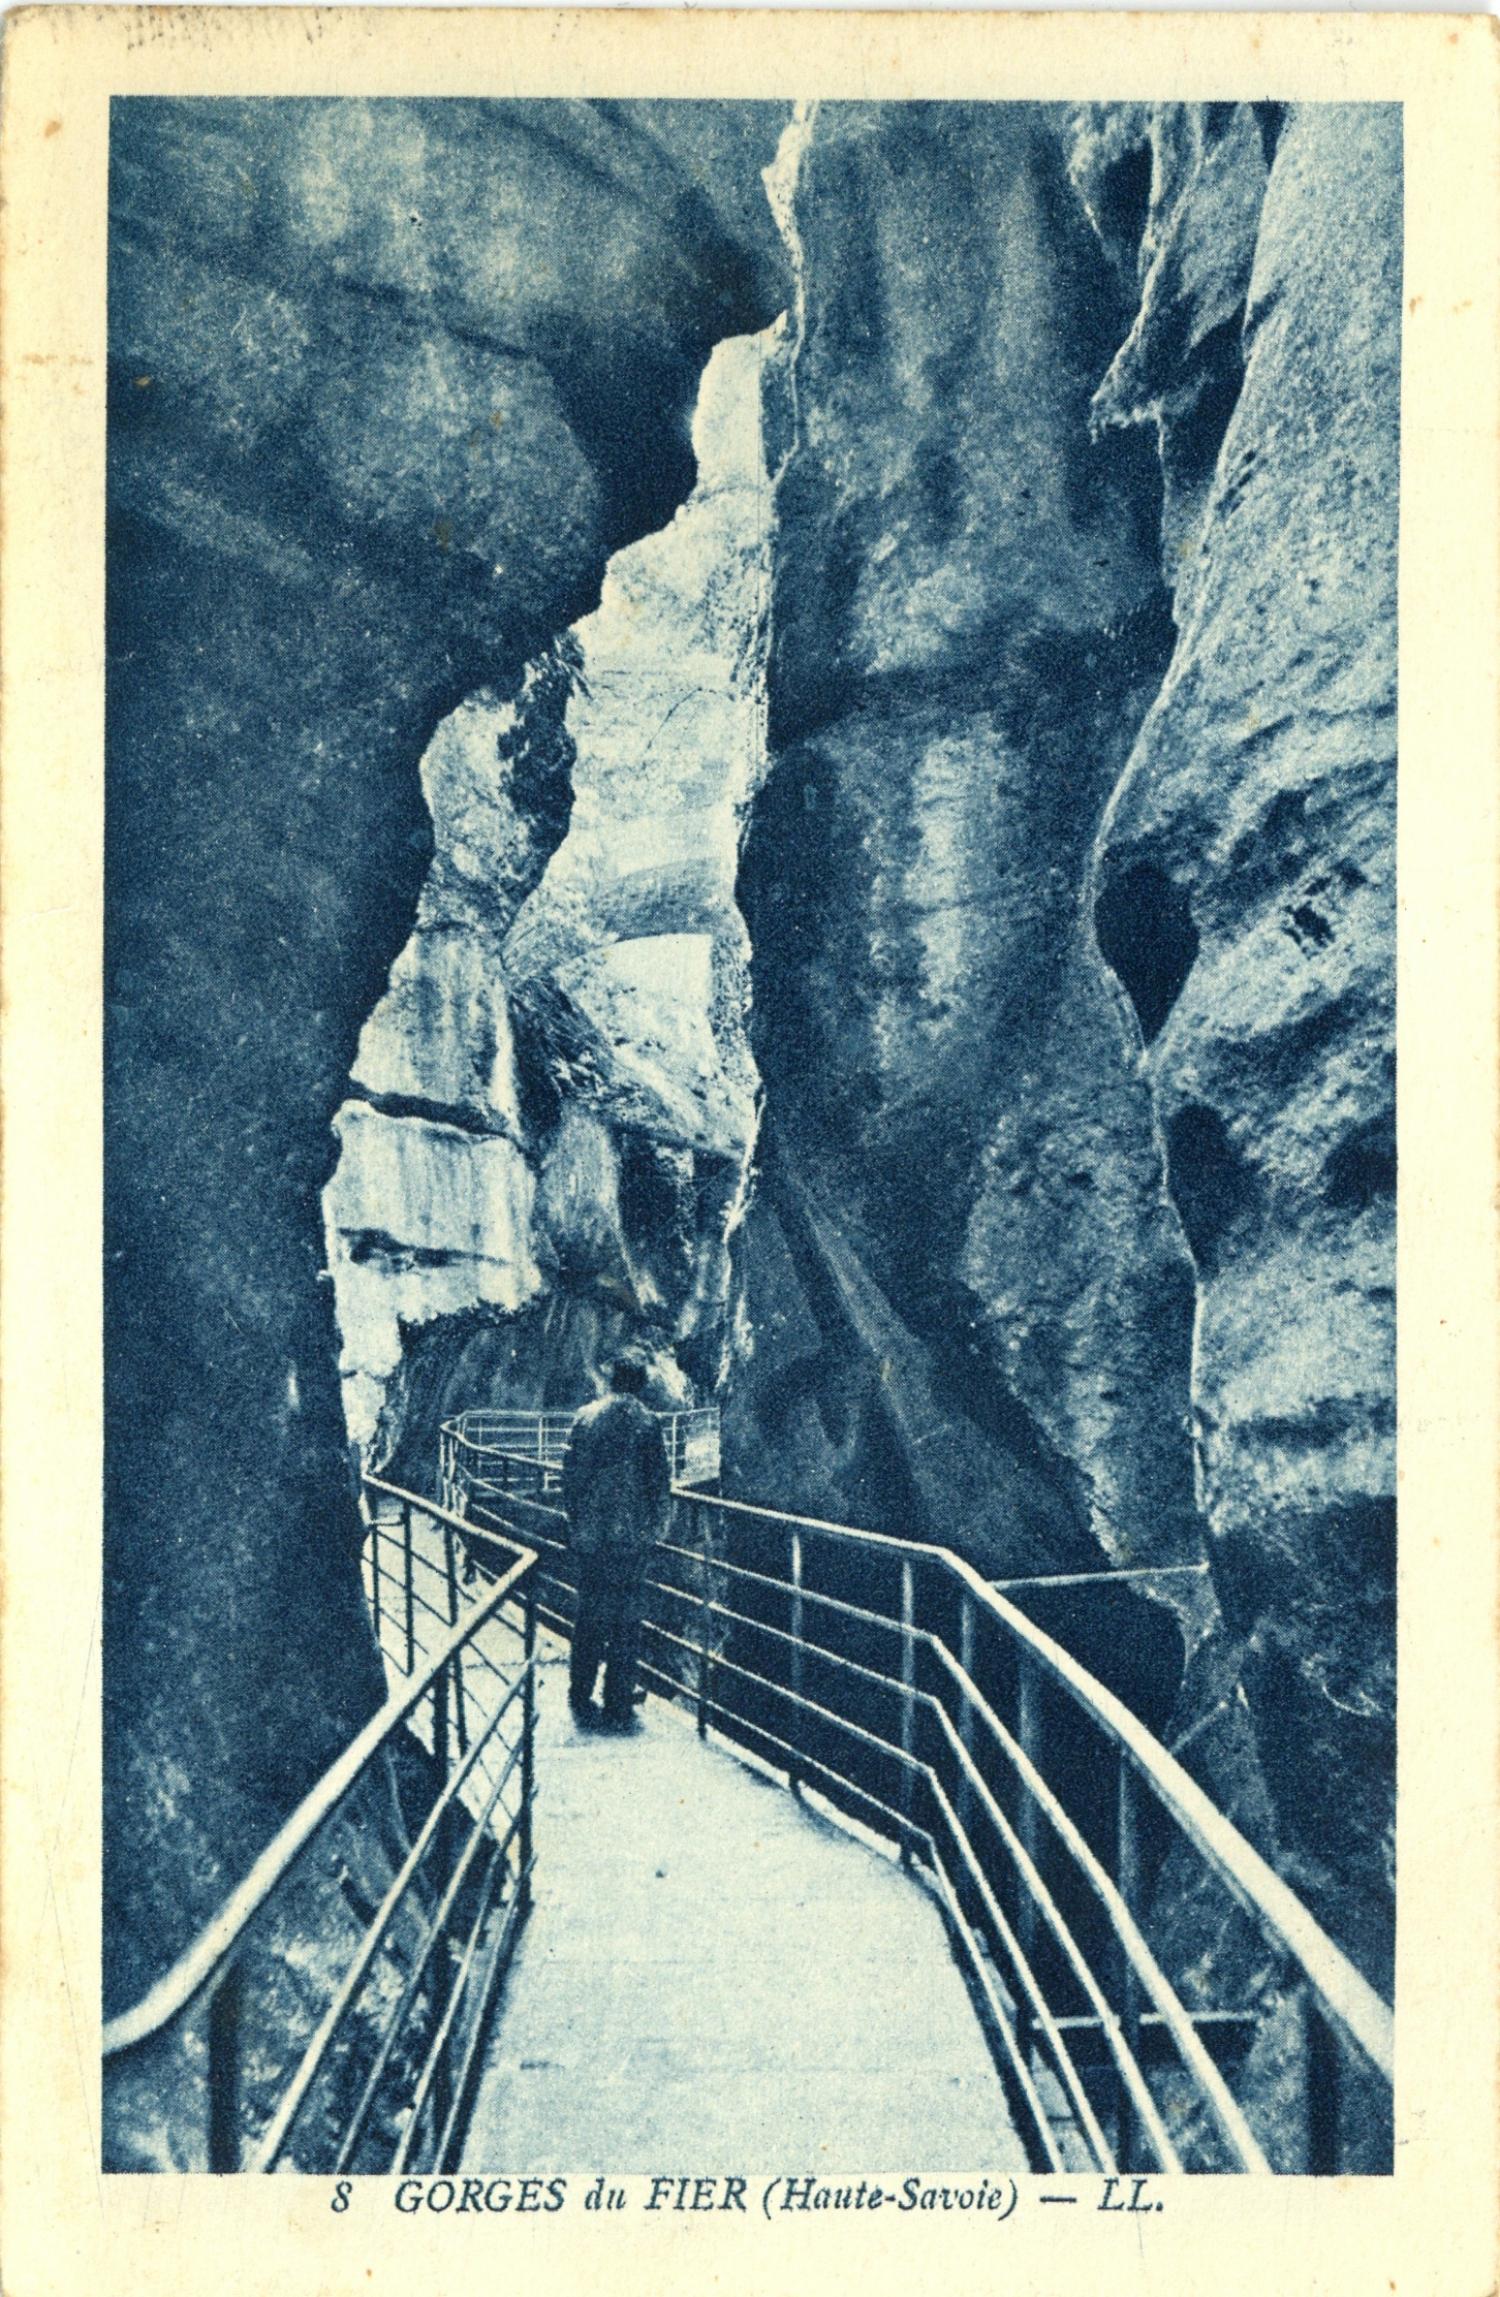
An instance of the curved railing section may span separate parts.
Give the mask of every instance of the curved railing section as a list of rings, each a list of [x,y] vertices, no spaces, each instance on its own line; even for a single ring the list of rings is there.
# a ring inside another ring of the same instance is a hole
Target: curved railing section
[[[890,1841],[935,1887],[965,1958],[1016,2121],[1038,2169],[1332,2172],[1390,2167],[1393,2014],[1290,1889],[1135,1714],[953,1552],[678,1488],[673,1532],[655,1553],[647,1628],[647,1671],[659,1691],[695,1704],[699,1730],[721,1733]],[[466,1520],[527,1541],[541,1558],[538,1604],[544,1618],[565,1629],[574,1603],[565,1525],[534,1459],[493,1453],[472,1480],[453,1453],[455,1507]]]
[[[373,1476],[365,1479],[368,1525],[361,1562],[392,1694],[284,1824],[194,1943],[135,2006],[104,2025],[105,2159],[136,2167],[154,2123],[165,2168],[389,2172],[451,2168],[462,2144],[494,2004],[530,1904],[533,1851],[536,1554],[504,1533],[487,1537],[433,1502]]]
[[[443,1423],[440,1440],[440,1493],[445,1502],[451,1505],[460,1490],[479,1491],[504,1458],[523,1459],[538,1464],[540,1489],[554,1492],[576,1412],[483,1408],[462,1412]],[[717,1405],[655,1414],[660,1423],[674,1483],[697,1488],[718,1483],[721,1463],[721,1422]]]

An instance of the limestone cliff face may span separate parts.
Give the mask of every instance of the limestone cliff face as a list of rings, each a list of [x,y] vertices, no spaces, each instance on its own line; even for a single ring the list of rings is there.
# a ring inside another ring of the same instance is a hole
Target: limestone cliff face
[[[434,847],[417,761],[452,790],[456,823],[475,736],[465,720],[435,755],[434,731],[472,693],[496,696],[485,770],[505,740],[526,802],[504,859],[521,897],[565,828],[569,801],[547,739],[518,744],[503,711],[548,715],[522,673],[596,603],[609,554],[666,524],[693,484],[690,412],[714,342],[767,325],[785,301],[779,252],[758,181],[785,114],[758,106],[159,101],[117,103],[111,127],[108,791],[106,1958],[109,2006],[132,2000],[188,1940],[360,1718],[380,1688],[362,1612],[321,1198],[337,1149],[331,1126],[356,1068],[368,1103],[344,1121],[344,1159],[422,1207],[403,1237],[367,1232],[352,1255],[377,1345],[456,1286],[510,1300],[527,1292],[532,1174],[517,1163],[504,1005],[479,950],[458,834],[423,980],[390,970],[409,935]],[[434,1024],[360,1032],[388,986]],[[534,674],[555,696],[567,665]]]
[[[1393,761],[1400,151],[1393,112],[1212,105],[884,111],[828,105],[803,122],[782,201],[800,291],[776,542],[771,771],[743,873],[769,1131],[743,1251],[754,1353],[735,1380],[729,1434],[736,1474],[815,1511],[953,1538],[996,1572],[1205,1560],[1207,1573],[1146,1583],[1180,1625],[1175,1731],[1188,1759],[1377,1977],[1389,1967],[1393,1681]],[[1067,1637],[1137,1700],[1173,1699],[1168,1649],[1079,1596]]]
[[[412,1474],[430,1479],[442,1404],[579,1402],[602,1383],[609,1352],[628,1336],[652,1354],[662,1402],[689,1399],[691,1369],[710,1387],[723,1366],[731,1295],[728,1242],[755,1133],[757,1080],[744,1035],[747,941],[733,892],[743,818],[764,771],[769,489],[762,448],[763,366],[781,354],[773,331],[721,343],[705,369],[692,427],[697,483],[671,523],[610,560],[599,605],[530,670],[516,702],[474,696],[439,729],[423,766],[436,849],[413,932],[361,1037],[325,1207],[350,1437],[385,1456],[405,1442]]]
[[[1172,630],[1157,566],[1157,462],[1144,438],[1090,433],[1090,401],[1130,320],[1130,300],[1066,175],[1062,114],[1044,107],[827,107],[808,120],[785,204],[801,285],[791,441],[778,491],[770,784],[757,810],[744,878],[755,953],[755,1033],[775,1151],[746,1230],[755,1357],[735,1389],[734,1440],[778,1463],[792,1504],[952,1539],[998,1573],[1198,1557],[1186,1400],[1192,1293],[1189,1261],[1163,1193],[1148,1093],[1124,1050],[1082,896],[1094,830],[1167,660]]]
[[[1159,162],[1136,332],[1103,387],[1111,413],[1152,412],[1171,466],[1177,425],[1202,425],[1203,411],[1151,382],[1169,346],[1194,343],[1240,291],[1242,372],[1196,514],[1167,528],[1179,639],[1101,830],[1093,890],[1100,942],[1129,994],[1164,1149],[1166,1179],[1193,1259],[1197,1295],[1192,1386],[1198,1477],[1231,1662],[1209,1730],[1235,1708],[1248,1717],[1278,1855],[1327,1922],[1385,1975],[1394,1812],[1394,1021],[1395,597],[1400,316],[1400,124],[1394,109],[1311,105],[1280,118],[1252,247],[1238,231],[1215,277],[1211,259],[1230,175],[1239,172],[1242,214],[1264,167],[1254,121],[1238,112],[1198,158],[1194,187],[1178,196]]]

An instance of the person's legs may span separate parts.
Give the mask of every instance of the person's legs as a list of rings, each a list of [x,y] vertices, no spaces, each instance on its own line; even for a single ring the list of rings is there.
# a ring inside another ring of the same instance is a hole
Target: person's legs
[[[618,1616],[610,1634],[604,1684],[604,1713],[607,1720],[618,1725],[628,1724],[632,1717],[641,1627],[640,1614],[630,1611]]]
[[[591,1567],[594,1559],[586,1558],[580,1562],[577,1610],[571,1645],[569,1680],[569,1702],[574,1714],[582,1714],[590,1709],[599,1668],[605,1654],[608,1628],[602,1616],[602,1596],[597,1569]]]

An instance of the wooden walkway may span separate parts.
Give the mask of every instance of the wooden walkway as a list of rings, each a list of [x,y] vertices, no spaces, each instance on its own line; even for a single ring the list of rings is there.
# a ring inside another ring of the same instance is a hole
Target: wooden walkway
[[[816,2173],[828,2170],[1022,2170],[1027,2167],[961,1973],[933,1899],[890,1858],[814,1811],[717,1743],[700,1743],[688,1714],[650,1699],[639,1734],[619,1739],[579,1732],[567,1710],[565,1658],[554,1645],[540,1670],[538,1725],[537,1896],[503,2000],[462,2166],[471,2170]]]

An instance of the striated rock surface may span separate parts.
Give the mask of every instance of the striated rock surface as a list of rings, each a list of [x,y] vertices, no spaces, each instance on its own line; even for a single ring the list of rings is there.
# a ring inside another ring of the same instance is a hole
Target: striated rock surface
[[[398,972],[390,1017],[359,1041],[412,926],[433,846],[417,760],[458,789],[474,766],[462,727],[435,760],[433,730],[473,692],[547,723],[522,671],[595,604],[609,554],[667,522],[694,482],[689,413],[713,343],[768,324],[785,299],[778,245],[757,182],[785,115],[774,107],[127,100],[113,108],[111,138],[108,774],[106,1993],[111,2009],[134,1999],[189,1938],[365,1712],[380,1688],[362,1609],[320,1199],[335,1157],[332,1121],[357,1068],[372,1110],[344,1127],[424,1208],[405,1236],[367,1235],[359,1328],[383,1344],[468,1271],[468,1293],[524,1294],[531,1232],[503,1000],[477,950],[466,840],[458,835],[422,981]],[[540,736],[511,760],[525,799],[506,857],[519,899],[566,828],[569,792]],[[413,1113],[464,1206],[455,1230],[443,1188],[409,1171]]]
[[[1092,419],[1098,429],[1148,423],[1155,433],[1162,485],[1161,555],[1164,580],[1175,592],[1192,560],[1222,437],[1243,380],[1243,318],[1269,164],[1280,128],[1281,105],[1082,106],[1069,127],[1068,168],[1108,257],[1138,293],[1133,324],[1093,396]]]
[[[1130,995],[1165,1151],[1166,1179],[1194,1261],[1197,1297],[1192,1389],[1199,1488],[1229,1645],[1222,1731],[1246,1717],[1268,1806],[1258,1816],[1284,1866],[1331,1928],[1382,1978],[1388,1973],[1394,1778],[1394,808],[1401,147],[1396,109],[1313,105],[1293,108],[1279,127],[1245,291],[1242,384],[1226,422],[1192,550],[1175,566],[1178,645],[1100,833],[1095,911],[1101,945]],[[1155,330],[1186,331],[1183,309],[1164,300],[1150,319],[1150,274],[1136,335],[1149,366]],[[1247,138],[1232,122],[1201,171]]]
[[[683,1401],[722,1370],[731,1300],[728,1241],[755,1132],[757,1079],[744,1034],[747,942],[734,891],[742,821],[764,769],[769,485],[760,441],[764,365],[780,356],[776,330],[718,345],[703,375],[693,423],[697,483],[671,523],[611,559],[598,605],[529,670],[515,701],[475,695],[440,728],[423,765],[435,852],[411,936],[362,1035],[325,1206],[350,1437],[430,1479],[441,1411],[488,1402],[577,1403],[602,1384],[610,1353],[631,1338],[652,1357],[660,1401]]]
[[[1186,1403],[1192,1293],[1190,1263],[1163,1194],[1149,1098],[1123,1042],[1082,899],[1095,827],[1167,660],[1172,631],[1157,566],[1158,483],[1149,441],[1091,431],[1090,402],[1130,322],[1131,299],[1066,175],[1063,112],[1029,105],[891,108],[824,105],[805,124],[782,202],[800,288],[788,448],[777,496],[772,778],[756,812],[743,881],[755,952],[755,1039],[777,1151],[748,1218],[746,1253],[755,1354],[734,1387],[736,1465],[764,1491],[778,1475],[791,1505],[953,1540],[998,1574],[1198,1557]]]
[[[799,125],[777,190],[799,290],[777,522],[771,774],[743,870],[769,1140],[743,1251],[753,1353],[734,1381],[731,1472],[813,1511],[951,1538],[996,1573],[1206,1561],[1207,1573],[1144,1582],[1180,1628],[1175,1736],[1188,1760],[1377,1979],[1389,1975],[1393,1682],[1393,773],[1400,152],[1394,112],[1266,105],[870,109],[826,105]],[[1166,1644],[1082,1594],[1053,1626],[1145,1706],[1177,1685]]]

